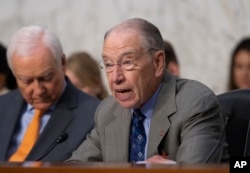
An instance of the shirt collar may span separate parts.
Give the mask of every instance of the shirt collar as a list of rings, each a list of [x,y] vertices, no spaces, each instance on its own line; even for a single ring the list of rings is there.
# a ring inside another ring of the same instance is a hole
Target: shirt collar
[[[156,91],[146,103],[141,107],[140,106],[140,110],[146,117],[147,118],[152,118],[152,114],[157,100],[162,84],[160,84]],[[134,113],[132,112],[136,109],[131,109],[131,113]]]

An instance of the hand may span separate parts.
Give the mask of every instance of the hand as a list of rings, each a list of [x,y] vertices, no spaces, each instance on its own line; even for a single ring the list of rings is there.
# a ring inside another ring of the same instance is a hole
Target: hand
[[[159,164],[176,164],[176,162],[172,160],[167,159],[167,158],[168,157],[159,155],[155,155],[153,156],[145,161],[147,162],[145,163],[148,163],[157,164],[155,163]]]

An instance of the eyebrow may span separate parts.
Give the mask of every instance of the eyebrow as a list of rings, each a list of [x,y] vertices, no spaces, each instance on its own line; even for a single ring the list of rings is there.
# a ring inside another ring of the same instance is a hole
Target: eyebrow
[[[134,54],[139,53],[137,51],[130,49],[132,50],[124,50],[126,51],[122,52],[121,56],[120,54],[119,57],[118,59],[119,59],[125,56],[130,54]],[[102,54],[102,58],[105,59],[105,58],[109,59],[106,55]]]

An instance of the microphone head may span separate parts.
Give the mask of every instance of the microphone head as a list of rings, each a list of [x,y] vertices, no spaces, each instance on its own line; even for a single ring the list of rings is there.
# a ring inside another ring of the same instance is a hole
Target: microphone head
[[[60,143],[65,141],[68,137],[68,134],[66,132],[64,133],[59,136],[58,137],[56,141],[56,143]]]
[[[65,132],[63,133],[57,137],[56,141],[49,147],[43,155],[36,160],[37,161],[38,161],[42,160],[45,156],[47,156],[48,153],[59,143],[63,142],[68,138],[68,134]]]

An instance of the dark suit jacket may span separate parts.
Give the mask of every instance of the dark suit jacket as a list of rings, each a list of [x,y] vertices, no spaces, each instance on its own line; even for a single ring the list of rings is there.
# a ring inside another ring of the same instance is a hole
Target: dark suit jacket
[[[56,145],[41,161],[63,161],[70,156],[72,151],[76,149],[80,143],[84,140],[87,134],[93,126],[94,122],[94,113],[99,102],[100,101],[88,95],[77,89],[67,80],[67,86],[63,94],[57,104],[55,108],[51,114],[51,117],[36,143],[31,151],[27,157],[26,160],[32,161],[36,160],[43,155],[61,134],[66,132],[68,134],[68,138],[63,142]],[[0,97],[0,161],[7,161],[8,159],[7,153],[10,143],[12,137],[15,129],[17,125],[20,120],[20,113],[26,103],[18,89],[7,94]]]
[[[168,159],[176,161],[180,163],[216,163],[220,162],[222,155],[224,139],[224,120],[220,112],[218,103],[216,97],[212,91],[205,86],[196,81],[181,79],[177,78],[166,72],[162,84],[153,114],[150,127],[147,152],[147,159],[154,155],[159,154],[159,150],[164,150],[168,155]],[[131,117],[130,110],[122,108],[111,95],[101,103],[96,112],[95,119],[95,126],[85,141],[81,144],[68,161],[95,161],[118,162],[128,162],[129,136]]]
[[[250,137],[249,133],[250,129],[250,89],[237,89],[239,90],[234,90],[218,95],[217,97],[224,113],[227,121],[226,132],[226,139],[229,145],[228,150],[229,148],[229,155],[232,156],[246,156],[250,157]]]

